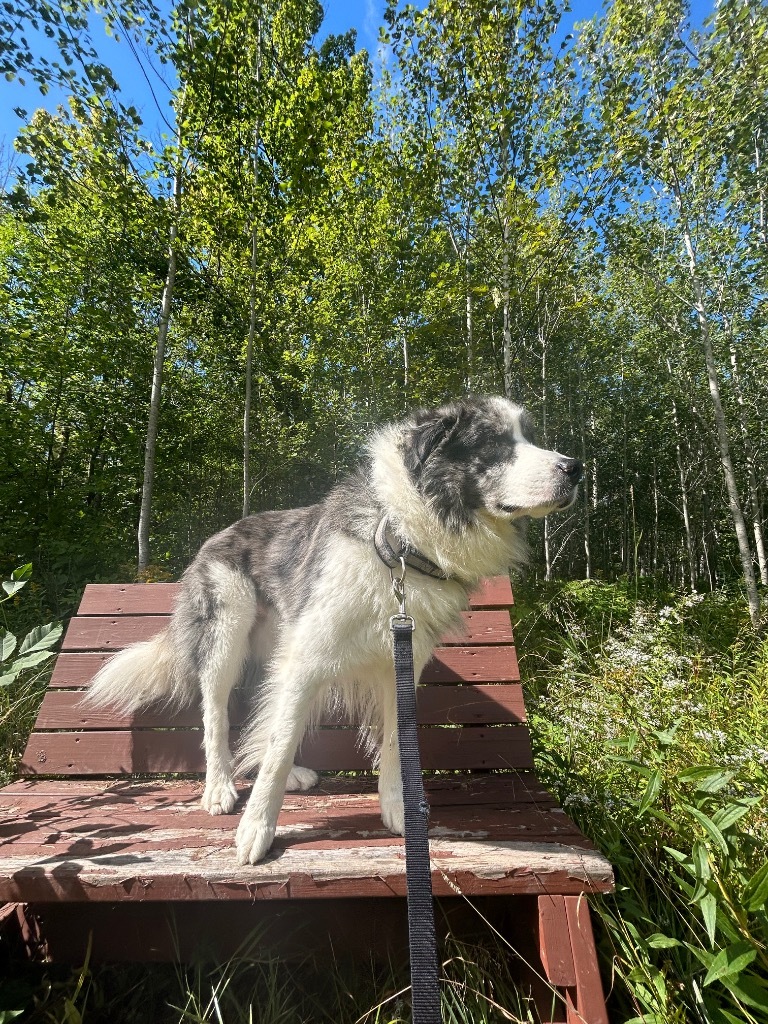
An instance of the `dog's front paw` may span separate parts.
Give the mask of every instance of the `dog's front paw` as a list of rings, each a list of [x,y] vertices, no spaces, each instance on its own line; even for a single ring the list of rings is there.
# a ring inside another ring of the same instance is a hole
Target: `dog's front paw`
[[[296,765],[293,765],[287,780],[285,788],[287,792],[304,791],[311,789],[318,784],[319,778],[318,774],[313,770]]]
[[[246,814],[241,821],[236,834],[236,842],[237,860],[239,864],[255,864],[263,859],[271,847],[275,833],[275,827],[264,826],[257,818],[249,818]]]
[[[404,808],[401,794],[393,794],[387,795],[380,793],[380,805],[382,820],[386,828],[391,832],[398,835],[404,835]]]
[[[207,781],[201,803],[203,808],[213,815],[229,814],[233,811],[238,799],[238,793],[232,780],[227,778]]]

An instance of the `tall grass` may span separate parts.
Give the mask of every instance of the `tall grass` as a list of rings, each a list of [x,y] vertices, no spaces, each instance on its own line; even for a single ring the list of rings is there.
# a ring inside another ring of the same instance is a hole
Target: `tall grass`
[[[609,857],[617,870],[617,893],[594,902],[602,926],[601,947],[612,985],[611,1002],[615,1020],[660,1024],[699,1021],[703,1024],[741,1024],[768,1021],[768,860],[768,816],[768,641],[751,630],[743,603],[734,594],[634,596],[635,583],[611,585],[581,581],[543,590],[535,606],[518,607],[518,637],[540,772],[571,815]]]
[[[304,963],[286,962],[268,953],[263,941],[253,940],[226,963],[186,965],[126,965],[91,968],[87,965],[70,972],[48,966],[28,966],[9,991],[0,984],[0,1024],[15,1020],[13,998],[26,1024],[224,1024],[407,1024],[410,1020],[408,977],[401,966],[363,961],[308,960]],[[480,948],[449,939],[442,968],[442,1013],[444,1024],[532,1024],[534,1018],[526,1000],[516,989],[510,977],[507,949],[491,940]]]

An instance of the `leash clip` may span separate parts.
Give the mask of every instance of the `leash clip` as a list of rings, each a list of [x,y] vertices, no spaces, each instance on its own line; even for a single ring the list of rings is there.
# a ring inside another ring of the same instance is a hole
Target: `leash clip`
[[[398,604],[398,613],[390,617],[390,629],[393,630],[397,624],[403,626],[409,625],[412,632],[415,630],[415,623],[413,618],[406,613],[406,594],[405,587],[406,567],[405,558],[400,555],[400,576],[395,575],[394,569],[390,567],[390,574],[393,592]]]

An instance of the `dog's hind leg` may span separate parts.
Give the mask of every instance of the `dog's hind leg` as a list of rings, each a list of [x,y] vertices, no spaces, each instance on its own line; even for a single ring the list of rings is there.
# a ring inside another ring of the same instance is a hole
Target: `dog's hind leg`
[[[251,634],[252,645],[251,674],[246,677],[246,689],[256,696],[254,700],[257,708],[260,702],[269,706],[268,686],[259,684],[258,677],[264,675],[265,665],[268,664],[276,643],[276,636],[273,622],[266,620]],[[293,763],[285,787],[286,792],[306,791],[317,785],[320,776],[312,770]],[[265,745],[265,740],[259,741],[254,734],[258,734],[258,724],[261,717],[256,713],[256,720],[244,736],[245,744],[250,743],[250,755],[245,766],[247,771],[255,771],[258,767],[259,761],[257,750]]]
[[[228,705],[230,693],[240,680],[250,649],[249,637],[258,611],[255,594],[248,580],[241,574],[222,565],[208,569],[215,586],[215,599],[210,604],[208,620],[201,625],[196,647],[196,656],[202,701],[206,766],[206,781],[201,806],[214,815],[231,813],[239,797],[233,781],[232,758],[229,743],[229,720]]]

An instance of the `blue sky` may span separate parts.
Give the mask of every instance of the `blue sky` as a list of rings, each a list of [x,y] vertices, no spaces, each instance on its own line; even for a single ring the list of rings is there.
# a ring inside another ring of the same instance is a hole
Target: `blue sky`
[[[160,106],[165,112],[169,96],[158,71],[148,73],[157,99],[156,103],[146,82],[140,66],[124,44],[118,46],[99,31],[93,36],[104,40],[99,43],[104,61],[112,70],[121,87],[121,99],[126,105],[133,104],[140,112],[151,137],[158,137],[163,127]],[[357,29],[358,46],[366,48],[373,57],[377,48],[378,34],[386,4],[385,0],[324,0],[325,17],[320,33],[320,40],[330,33],[343,33],[353,27]],[[43,97],[35,85],[22,86],[17,82],[8,83],[4,79],[0,84],[0,171],[6,168],[12,156],[13,139],[24,122],[14,111],[16,107],[30,113],[42,105],[52,110],[63,100],[63,96],[53,94]],[[587,19],[601,9],[601,0],[572,0],[572,12],[563,19],[561,31],[566,32],[575,21]],[[692,0],[693,20],[700,21],[711,10],[712,4],[706,0]]]

